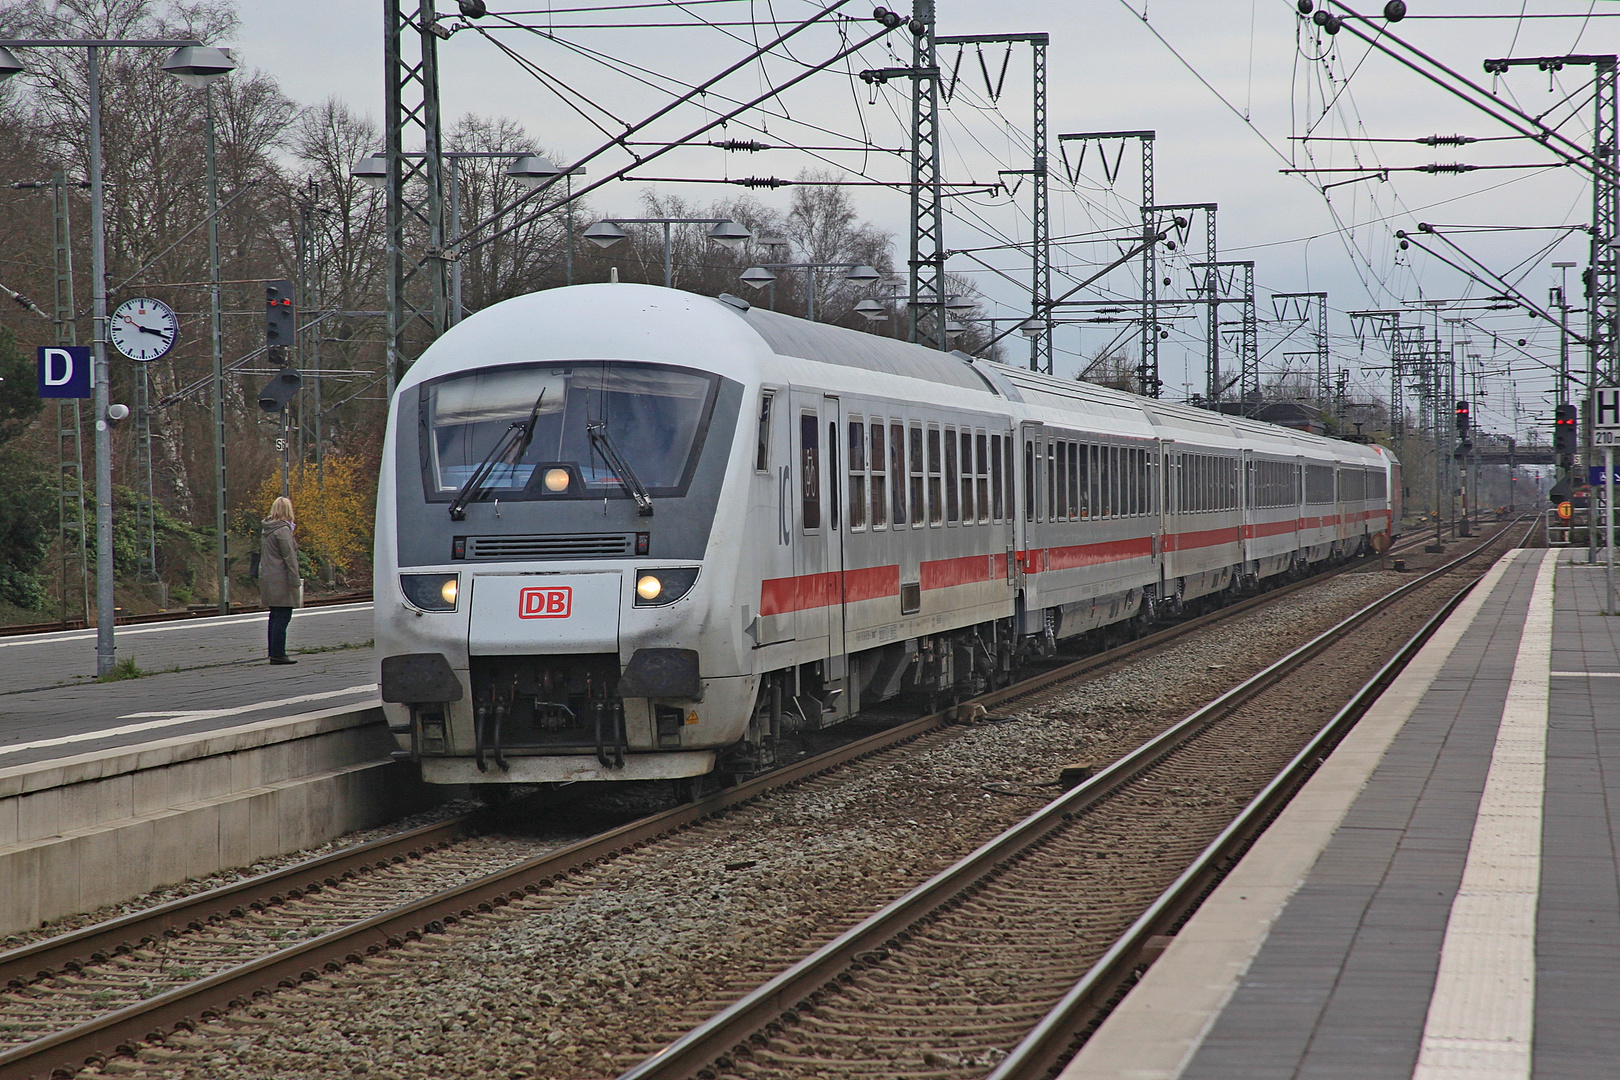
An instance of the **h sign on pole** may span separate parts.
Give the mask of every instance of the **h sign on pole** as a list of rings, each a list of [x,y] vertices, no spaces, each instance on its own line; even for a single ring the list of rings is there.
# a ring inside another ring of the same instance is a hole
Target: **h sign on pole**
[[[1602,446],[1615,445],[1617,437],[1616,432],[1620,432],[1620,387],[1600,387],[1595,390],[1594,407],[1592,417],[1595,445]],[[1607,432],[1607,438],[1600,434]]]
[[[91,349],[87,346],[40,346],[37,350],[38,395],[42,398],[86,399],[92,397],[92,374]]]

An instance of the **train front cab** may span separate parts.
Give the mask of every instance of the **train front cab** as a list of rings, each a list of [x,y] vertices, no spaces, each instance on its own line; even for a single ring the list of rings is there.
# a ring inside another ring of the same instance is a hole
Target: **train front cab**
[[[375,573],[376,643],[386,718],[429,782],[485,784],[676,778],[710,772],[720,751],[743,737],[755,695],[743,625],[714,611],[735,612],[736,574],[751,538],[733,524],[746,516],[743,502],[723,498],[729,475],[747,468],[738,422],[759,342],[742,327],[728,343],[733,315],[713,316],[714,300],[621,286],[599,323],[568,319],[567,289],[510,300],[460,324],[423,357],[396,395],[380,482]],[[587,358],[625,350],[610,332],[642,315],[649,291],[674,309],[660,318],[696,324],[661,338],[635,360],[532,359],[541,348]],[[527,446],[459,507],[456,499],[487,455],[513,434]],[[607,326],[581,338],[537,341],[531,327]],[[492,318],[509,304],[521,318]],[[517,359],[473,367],[485,357]],[[709,362],[710,352],[742,359]]]

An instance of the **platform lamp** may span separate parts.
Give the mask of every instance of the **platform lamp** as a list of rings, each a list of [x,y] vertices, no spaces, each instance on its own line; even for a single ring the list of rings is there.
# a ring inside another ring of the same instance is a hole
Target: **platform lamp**
[[[672,218],[651,217],[647,218],[616,218],[600,220],[584,231],[585,238],[605,250],[617,244],[628,235],[622,228],[622,224],[659,224],[663,226],[663,247],[664,287],[673,288],[673,273],[671,247],[671,226],[678,224],[708,224],[712,226],[707,234],[709,239],[730,250],[735,250],[752,237],[751,231],[736,221],[726,218]]]
[[[87,103],[91,201],[92,311],[94,322],[93,347],[97,530],[97,617],[96,674],[111,674],[115,665],[115,605],[113,557],[111,424],[120,419],[110,402],[110,368],[107,356],[108,313],[105,238],[105,194],[101,129],[100,49],[107,48],[162,48],[172,50],[164,69],[193,85],[202,86],[233,71],[236,65],[227,54],[193,39],[166,40],[144,39],[0,39],[0,82],[27,70],[10,48],[85,48],[87,55]]]
[[[506,175],[514,179],[522,186],[531,191],[550,184],[559,176],[564,177],[565,189],[565,282],[571,286],[574,282],[575,238],[575,224],[572,191],[572,177],[586,175],[584,166],[575,166],[565,170],[555,165],[545,157],[533,154],[521,156],[506,169]]]

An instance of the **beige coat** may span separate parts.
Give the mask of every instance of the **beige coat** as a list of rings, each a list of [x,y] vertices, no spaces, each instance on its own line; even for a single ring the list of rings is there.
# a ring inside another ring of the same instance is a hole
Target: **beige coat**
[[[259,578],[259,586],[262,603],[267,607],[302,607],[301,578],[293,527],[289,521],[266,520],[262,522],[263,530]]]

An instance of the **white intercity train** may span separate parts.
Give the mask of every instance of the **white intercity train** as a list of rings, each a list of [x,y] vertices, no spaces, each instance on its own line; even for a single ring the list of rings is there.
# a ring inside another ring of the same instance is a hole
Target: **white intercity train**
[[[522,784],[686,778],[767,768],[783,733],[830,726],[903,692],[939,702],[1005,683],[1024,660],[1051,654],[1063,638],[1183,611],[1185,605],[1386,545],[1399,522],[1400,464],[1385,450],[1128,394],[685,292],[625,283],[552,289],[498,303],[450,329],[411,367],[391,404],[378,493],[374,590],[381,691],[390,725],[429,783]]]

